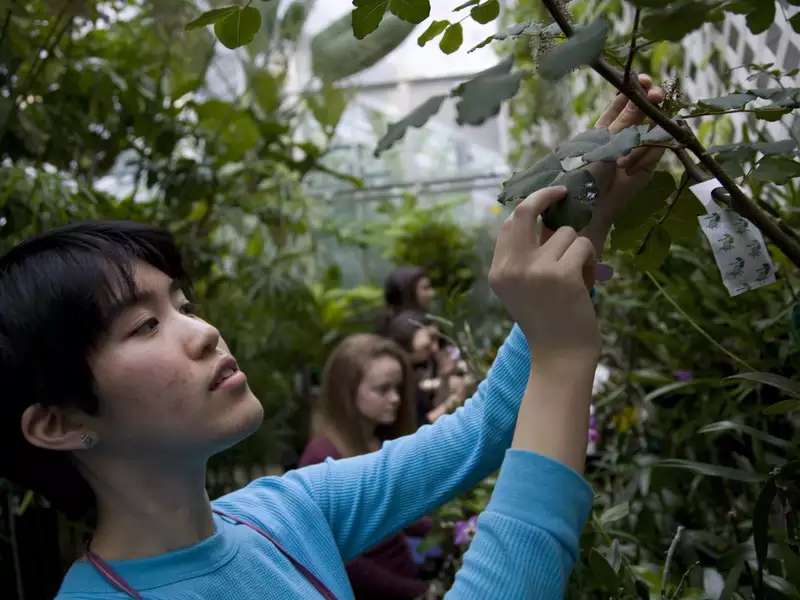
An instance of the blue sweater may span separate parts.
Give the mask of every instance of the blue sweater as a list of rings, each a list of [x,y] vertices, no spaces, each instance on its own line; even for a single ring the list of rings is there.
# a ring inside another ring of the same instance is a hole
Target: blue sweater
[[[549,458],[527,451],[508,449],[529,374],[530,356],[524,335],[516,326],[501,348],[489,374],[465,406],[408,436],[386,442],[378,452],[337,461],[331,460],[274,477],[264,477],[211,503],[216,507],[265,529],[321,580],[341,600],[353,599],[344,563],[479,482],[503,464],[490,502],[479,518],[477,532],[447,598],[451,600],[533,599],[542,600],[561,598],[577,555],[580,534],[591,507],[592,489],[576,472]],[[150,558],[108,562],[145,600],[217,600],[312,599],[320,596],[284,556],[255,531],[215,515],[216,533],[196,545]],[[71,565],[56,600],[127,598],[103,579],[88,562],[82,560]]]

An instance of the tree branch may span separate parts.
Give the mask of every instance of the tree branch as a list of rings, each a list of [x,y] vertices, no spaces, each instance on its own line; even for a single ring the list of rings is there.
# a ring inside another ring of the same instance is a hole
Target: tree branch
[[[694,154],[700,162],[720,183],[730,195],[731,208],[755,224],[796,266],[800,267],[800,244],[789,235],[768,215],[757,206],[737,185],[700,142],[689,128],[683,128],[650,101],[636,78],[632,78],[626,86],[624,75],[600,57],[592,66],[594,70],[626,96],[648,117]],[[565,11],[558,0],[541,0],[560,28],[569,38],[573,33],[573,28]]]
[[[634,22],[631,38],[631,42],[623,79],[624,85],[629,86],[630,80],[631,70],[636,52],[637,48],[636,44],[638,33],[641,11],[641,10],[638,6],[635,11]]]

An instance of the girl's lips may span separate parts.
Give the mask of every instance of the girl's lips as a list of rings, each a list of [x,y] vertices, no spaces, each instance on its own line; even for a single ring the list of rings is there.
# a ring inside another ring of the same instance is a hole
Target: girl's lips
[[[211,390],[216,391],[240,386],[246,383],[247,379],[246,374],[242,370],[238,370],[232,375],[223,381],[218,385]]]

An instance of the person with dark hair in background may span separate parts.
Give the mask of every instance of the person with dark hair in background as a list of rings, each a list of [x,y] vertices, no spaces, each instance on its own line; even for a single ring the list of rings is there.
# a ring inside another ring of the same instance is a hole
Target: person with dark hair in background
[[[436,293],[430,279],[423,268],[418,266],[402,266],[394,269],[387,277],[384,284],[384,294],[385,306],[380,318],[377,328],[377,334],[386,335],[391,320],[402,311],[409,310],[425,313],[430,312]]]

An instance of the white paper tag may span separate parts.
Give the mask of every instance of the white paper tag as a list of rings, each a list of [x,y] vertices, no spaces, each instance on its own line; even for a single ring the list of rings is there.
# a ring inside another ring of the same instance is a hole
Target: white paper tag
[[[718,267],[723,277],[723,281],[731,296],[735,296],[744,292],[776,282],[775,267],[767,249],[761,231],[750,222],[731,209],[722,209],[697,218],[701,228],[709,241]]]
[[[721,208],[712,198],[712,192],[716,189],[722,187],[718,180],[714,178],[694,185],[689,188],[706,208],[707,212],[718,212]]]

